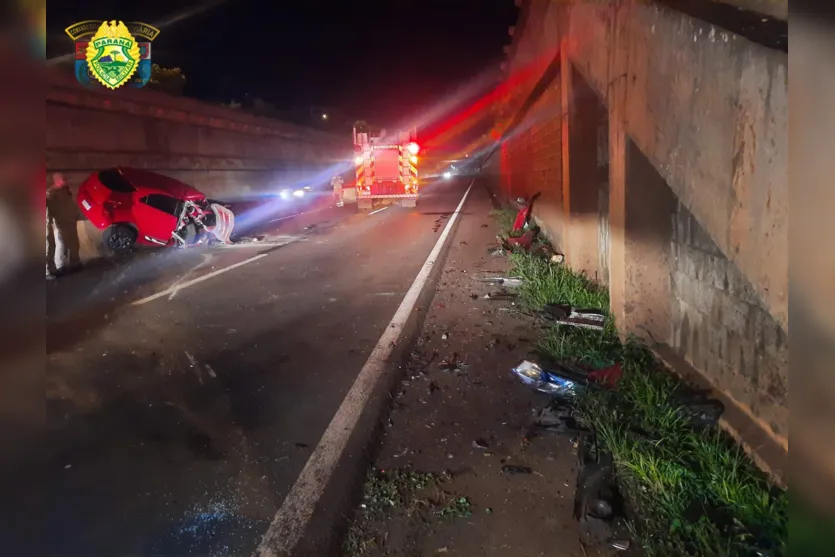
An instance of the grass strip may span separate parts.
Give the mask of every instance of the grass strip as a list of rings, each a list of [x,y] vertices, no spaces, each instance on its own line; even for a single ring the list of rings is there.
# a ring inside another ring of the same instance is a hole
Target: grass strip
[[[600,445],[613,455],[619,487],[635,514],[634,534],[649,556],[697,555],[702,556],[786,556],[788,537],[788,494],[773,486],[736,444],[722,431],[693,429],[680,401],[687,387],[663,369],[644,345],[635,338],[622,342],[611,315],[603,332],[563,326],[553,326],[537,346],[544,359],[578,362],[597,368],[620,362],[625,373],[616,390],[588,390],[575,401],[581,422],[597,434]],[[554,264],[536,255],[512,253],[513,275],[524,279],[519,291],[520,301],[526,309],[537,310],[549,302],[609,311],[608,290],[564,265]],[[508,210],[495,217],[506,227]]]

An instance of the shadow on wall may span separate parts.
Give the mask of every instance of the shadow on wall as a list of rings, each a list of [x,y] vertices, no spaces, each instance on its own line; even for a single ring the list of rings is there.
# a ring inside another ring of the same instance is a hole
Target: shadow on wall
[[[674,194],[649,161],[629,139],[627,145],[626,226],[626,318],[630,329],[650,335],[655,341],[669,346],[718,388],[749,409],[779,436],[788,437],[788,336],[768,311],[740,270],[724,256],[701,225]]]

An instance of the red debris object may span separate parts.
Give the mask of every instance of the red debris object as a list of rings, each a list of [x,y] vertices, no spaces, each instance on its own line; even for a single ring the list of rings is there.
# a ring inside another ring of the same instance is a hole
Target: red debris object
[[[520,237],[510,238],[505,239],[505,245],[507,249],[520,248],[525,251],[529,251],[538,233],[538,229],[533,228],[528,230]]]
[[[592,371],[588,373],[588,379],[591,381],[612,389],[616,388],[623,375],[623,370],[620,363],[617,363],[612,366]]]
[[[512,230],[515,232],[521,232],[529,222],[531,217],[533,205],[540,195],[540,193],[538,192],[525,201],[524,197],[517,200],[520,204],[524,203],[518,212]]]
[[[523,231],[522,230],[529,220],[532,207],[532,202],[529,202],[518,211],[516,218],[514,222],[512,230],[515,232]]]

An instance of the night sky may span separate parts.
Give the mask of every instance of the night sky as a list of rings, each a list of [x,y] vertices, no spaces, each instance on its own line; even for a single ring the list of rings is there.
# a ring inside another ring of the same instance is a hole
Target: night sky
[[[410,2],[391,0],[324,1],[320,0],[236,0],[197,2],[142,0],[133,3],[96,0],[81,2],[54,2],[48,5],[48,57],[69,52],[72,44],[62,29],[75,22],[87,19],[141,20],[161,27],[161,33],[153,44],[152,59],[163,66],[180,66],[187,76],[187,96],[219,101],[239,100],[246,94],[261,98],[279,107],[318,106],[339,108],[349,117],[386,122],[417,114],[452,90],[485,71],[495,71],[502,59],[502,46],[510,42],[506,27],[515,23],[518,11],[512,0],[427,0]],[[158,25],[185,11],[196,12],[168,25]]]

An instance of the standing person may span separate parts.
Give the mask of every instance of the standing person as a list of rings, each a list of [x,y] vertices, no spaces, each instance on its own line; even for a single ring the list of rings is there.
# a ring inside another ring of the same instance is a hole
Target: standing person
[[[340,176],[336,176],[331,179],[331,184],[333,187],[333,194],[336,200],[337,207],[344,207],[343,192],[343,180]]]
[[[62,174],[54,173],[52,186],[47,189],[46,196],[46,274],[47,278],[54,278],[59,275],[72,270],[80,265],[79,252],[79,241],[76,225],[78,218],[78,212],[69,187]]]

